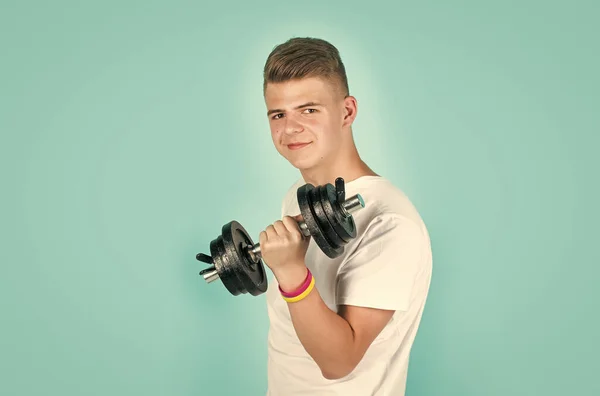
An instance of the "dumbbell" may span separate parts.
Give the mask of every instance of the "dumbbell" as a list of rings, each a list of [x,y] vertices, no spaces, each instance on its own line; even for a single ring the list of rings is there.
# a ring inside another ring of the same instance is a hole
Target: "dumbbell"
[[[356,229],[352,213],[365,207],[364,201],[359,193],[345,200],[345,187],[343,178],[339,177],[335,180],[335,188],[331,183],[316,187],[308,183],[297,189],[297,198],[303,221],[298,222],[299,230],[306,236],[312,236],[319,247],[329,258],[336,258],[344,252],[345,245],[356,237]],[[195,258],[211,266],[199,272],[207,283],[220,279],[228,291],[234,295],[249,293],[255,297],[267,291],[267,279],[259,243],[255,244],[240,222],[233,220],[223,226],[220,235],[210,243],[210,256],[199,252]]]

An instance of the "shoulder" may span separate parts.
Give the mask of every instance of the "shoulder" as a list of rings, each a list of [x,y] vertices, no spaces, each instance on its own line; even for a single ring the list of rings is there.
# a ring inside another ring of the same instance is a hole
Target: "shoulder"
[[[354,213],[353,217],[357,228],[357,234],[361,234],[382,228],[394,228],[400,226],[407,229],[411,229],[428,239],[427,229],[422,217],[416,207],[411,200],[403,190],[394,184],[388,179],[381,177],[366,180],[365,182],[352,185],[346,196],[360,194],[365,203],[365,207],[359,211]]]
[[[356,230],[356,238],[348,244],[339,272],[344,276],[344,282],[356,282],[364,285],[371,292],[377,288],[377,284],[384,285],[382,279],[393,279],[398,288],[397,293],[403,293],[412,288],[409,283],[414,280],[417,273],[429,273],[431,264],[431,243],[426,225],[415,206],[404,192],[386,179],[378,179],[365,183],[355,184],[349,195],[361,194],[366,206],[353,214]],[[405,309],[407,305],[405,300],[400,306]],[[373,280],[371,284],[367,279]]]

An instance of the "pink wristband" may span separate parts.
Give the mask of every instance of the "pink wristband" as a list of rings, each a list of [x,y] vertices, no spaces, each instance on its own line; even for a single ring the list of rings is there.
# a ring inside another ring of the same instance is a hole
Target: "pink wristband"
[[[280,286],[279,285],[279,290],[280,292],[284,297],[291,298],[295,297],[303,293],[309,286],[311,282],[312,278],[312,274],[308,268],[307,269],[307,273],[306,277],[304,281],[300,287],[295,290],[290,292],[286,292],[282,290]]]

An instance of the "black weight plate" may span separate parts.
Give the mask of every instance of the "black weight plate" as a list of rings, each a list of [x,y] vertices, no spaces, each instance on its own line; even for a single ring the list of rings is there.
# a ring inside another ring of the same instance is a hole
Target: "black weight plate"
[[[254,242],[246,230],[240,224],[236,222],[236,227],[235,231],[232,235],[233,237],[233,241],[238,252],[242,255],[244,263],[244,267],[247,272],[252,283],[252,288],[248,288],[248,292],[255,297],[267,291],[268,282],[263,261],[253,262],[248,252],[247,248],[254,245]]]
[[[356,227],[352,215],[346,216],[343,214],[341,206],[342,202],[337,202],[337,195],[334,187],[328,184],[326,187],[320,190],[321,194],[321,202],[327,216],[337,234],[347,243],[356,237]]]
[[[335,241],[336,246],[343,247],[347,242],[343,235],[338,231],[338,229],[335,218],[332,213],[328,213],[325,206],[328,202],[327,199],[327,186],[331,187],[330,183],[325,186],[320,186],[315,193],[316,197],[313,197],[313,200],[318,198],[318,204],[315,206],[324,213],[324,217],[323,222],[325,222],[332,235],[334,235]]]
[[[321,195],[320,191],[324,186],[317,186],[315,189],[311,190],[309,194],[310,200],[312,204],[313,210],[316,216],[317,221],[323,231],[326,238],[330,243],[331,249],[335,250],[343,248],[344,242],[336,232],[330,223],[321,204]]]
[[[237,269],[237,262],[236,264],[237,257],[231,255],[227,248],[226,243],[225,236],[228,231],[226,224],[222,229],[221,242],[218,246],[221,252],[221,259],[232,275],[231,278],[235,280],[235,285],[237,286],[239,294],[246,294],[247,290],[246,285],[243,278]]]
[[[230,249],[228,245],[231,238],[231,222],[224,225],[222,229],[222,243],[220,246],[222,249],[222,255],[221,260],[225,263],[227,268],[234,274],[239,283],[239,292],[245,294],[247,293],[248,282],[243,272],[239,270],[240,266],[242,265],[241,260],[234,250]]]
[[[245,292],[243,289],[243,285],[230,264],[230,261],[226,259],[226,254],[222,236],[219,236],[210,243],[210,247],[211,255],[213,259],[215,267],[223,284],[230,293],[235,296]]]
[[[318,225],[321,230],[321,235],[324,241],[322,245],[318,245],[321,249],[328,257],[333,258],[337,257],[343,253],[343,246],[341,249],[339,245],[334,244],[337,241],[331,241],[327,235],[328,231],[327,226],[327,222],[323,223],[323,216],[319,217],[316,213],[320,213],[317,205],[319,204],[317,199],[316,205],[314,201],[314,197],[318,194],[317,190],[318,186],[309,191],[308,197],[309,201],[309,205],[312,211],[314,218]]]
[[[267,279],[262,260],[257,263],[252,262],[245,249],[246,246],[251,246],[254,244],[249,235],[240,223],[233,221],[226,225],[223,233],[224,245],[228,256],[235,260],[235,270],[244,285],[247,292],[254,296],[260,295],[266,291],[267,285]]]
[[[302,217],[307,226],[312,238],[326,255],[330,257],[331,252],[329,250],[330,243],[325,237],[316,220],[316,216],[312,210],[312,203],[310,202],[309,193],[315,187],[310,184],[305,184],[297,189],[297,198]]]

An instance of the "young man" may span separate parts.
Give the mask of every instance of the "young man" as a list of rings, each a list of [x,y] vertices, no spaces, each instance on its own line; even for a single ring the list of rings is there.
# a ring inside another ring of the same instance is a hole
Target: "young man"
[[[293,38],[275,48],[268,57],[264,70],[264,95],[273,143],[280,154],[300,171],[301,177],[291,186],[282,202],[282,219],[267,227],[259,236],[263,260],[274,274],[266,294],[270,324],[268,340],[268,395],[278,396],[309,395],[404,395],[410,351],[420,322],[429,288],[432,268],[432,257],[428,232],[418,212],[404,193],[385,178],[375,173],[360,157],[353,141],[351,126],[357,114],[357,101],[349,92],[345,69],[337,49],[327,41],[314,38]],[[344,178],[347,198],[360,192],[367,206],[353,214],[357,232],[356,238],[347,244],[342,255],[334,259],[328,258],[311,239],[303,236],[297,224],[301,219],[296,193],[297,188],[307,183],[317,186],[335,182],[336,177]]]

